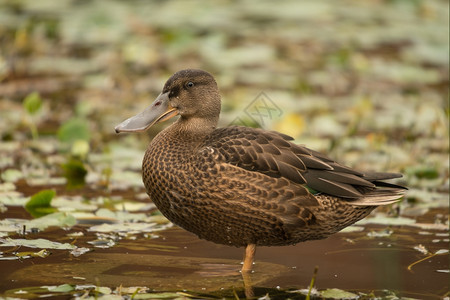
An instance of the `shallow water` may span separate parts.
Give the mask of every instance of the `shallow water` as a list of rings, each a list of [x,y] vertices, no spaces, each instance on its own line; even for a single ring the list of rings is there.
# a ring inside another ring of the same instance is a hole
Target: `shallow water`
[[[383,295],[383,290],[389,290],[399,296],[423,299],[440,298],[448,292],[449,274],[437,271],[449,269],[448,254],[435,256],[413,265],[409,271],[408,266],[427,256],[413,248],[421,244],[431,253],[448,248],[448,235],[446,230],[428,230],[407,226],[366,225],[364,230],[359,232],[338,233],[324,240],[301,243],[295,246],[275,247],[258,247],[254,269],[251,280],[256,296],[263,296],[268,292],[273,297],[278,292],[308,288],[316,265],[318,269],[315,285],[319,290],[331,288],[376,295]],[[96,248],[78,257],[73,256],[67,251],[50,249],[51,255],[46,258],[0,261],[0,290],[5,296],[28,297],[17,293],[17,289],[60,284],[105,286],[113,288],[142,286],[155,291],[193,291],[207,295],[224,295],[233,298],[233,290],[243,297],[243,281],[239,271],[243,249],[219,245],[199,239],[194,235],[177,227],[147,236],[136,234],[117,240],[115,246],[106,249]],[[94,233],[86,231],[86,225],[76,225],[68,231],[61,229],[49,229],[39,233],[25,235],[29,239],[44,238],[65,243],[75,243],[79,247],[94,248],[88,242],[97,238]],[[446,209],[433,209],[421,218],[421,223],[432,223],[436,214],[446,215]],[[12,207],[7,212],[11,218],[23,217],[26,213],[22,208]],[[74,240],[67,237],[66,233],[82,231],[85,235]],[[36,250],[23,247],[17,249],[2,247],[3,252]],[[382,237],[392,229],[392,234]],[[376,238],[368,235],[381,235]]]

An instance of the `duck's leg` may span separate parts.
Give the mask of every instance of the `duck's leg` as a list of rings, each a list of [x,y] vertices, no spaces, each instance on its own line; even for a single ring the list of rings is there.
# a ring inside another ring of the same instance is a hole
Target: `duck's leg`
[[[255,254],[256,249],[256,245],[254,244],[249,244],[246,246],[244,260],[241,272],[251,272]]]
[[[254,299],[255,297],[253,286],[251,278],[252,275],[251,272],[241,272],[241,273],[243,280],[245,295],[246,299]]]

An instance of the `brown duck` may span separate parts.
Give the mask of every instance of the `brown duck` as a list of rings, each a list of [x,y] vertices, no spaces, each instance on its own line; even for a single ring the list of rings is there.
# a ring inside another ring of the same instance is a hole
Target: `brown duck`
[[[308,240],[323,239],[363,218],[379,205],[391,204],[403,196],[405,188],[380,181],[402,176],[395,173],[362,173],[340,164],[320,153],[293,143],[291,137],[278,132],[237,126],[216,129],[221,107],[221,98],[215,79],[206,71],[189,69],[177,72],[166,81],[161,93],[151,105],[139,114],[124,121],[115,128],[116,132],[134,132],[144,131],[156,123],[179,115],[178,120],[158,134],[150,143],[143,159],[143,181],[149,196],[164,216],[174,223],[204,239],[217,243],[247,248],[242,271],[249,271],[252,267],[256,245],[263,246],[288,245]]]

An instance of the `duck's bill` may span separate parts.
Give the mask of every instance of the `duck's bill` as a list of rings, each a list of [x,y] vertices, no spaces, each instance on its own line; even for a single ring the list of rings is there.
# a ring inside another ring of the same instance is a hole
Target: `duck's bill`
[[[169,119],[177,115],[178,113],[176,109],[170,106],[169,101],[168,93],[161,93],[155,100],[152,104],[143,111],[135,116],[129,118],[118,125],[115,128],[116,133],[125,132],[141,132],[146,130],[156,123],[164,121]]]

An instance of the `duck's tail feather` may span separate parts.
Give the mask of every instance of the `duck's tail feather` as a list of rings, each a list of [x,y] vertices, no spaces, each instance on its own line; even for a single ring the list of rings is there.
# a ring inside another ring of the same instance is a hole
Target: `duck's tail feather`
[[[403,177],[401,173],[380,172],[372,172],[368,171],[370,172],[364,172],[362,178],[371,182],[381,180],[385,180]]]
[[[386,205],[394,203],[399,201],[403,197],[407,190],[407,188],[397,185],[389,183],[377,181],[372,182],[376,185],[375,189],[364,193],[363,197],[348,202],[353,205],[364,206],[375,206]]]

